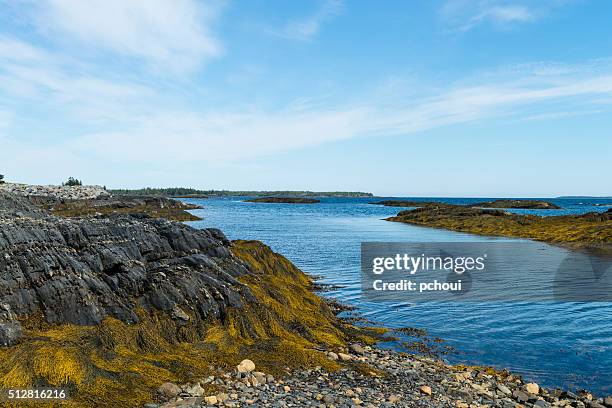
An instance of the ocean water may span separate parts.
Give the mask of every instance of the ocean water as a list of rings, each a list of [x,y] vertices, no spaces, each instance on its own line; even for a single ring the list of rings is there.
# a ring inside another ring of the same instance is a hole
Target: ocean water
[[[183,201],[201,205],[204,209],[192,211],[204,220],[188,223],[196,228],[217,227],[231,239],[258,239],[288,258],[304,271],[322,278],[322,282],[341,287],[325,294],[357,308],[357,312],[371,321],[391,328],[412,327],[428,330],[429,335],[443,339],[445,344],[457,350],[444,356],[450,363],[464,363],[507,368],[545,386],[589,390],[598,395],[612,395],[612,303],[558,303],[508,302],[499,303],[433,302],[370,302],[361,297],[360,264],[360,242],[467,242],[508,240],[389,222],[382,219],[396,214],[403,209],[368,204],[372,199],[353,198],[341,199],[326,198],[315,205],[247,203],[240,198],[187,199]],[[542,215],[577,214],[593,211],[605,211],[610,207],[596,204],[612,204],[612,200],[583,198],[547,200],[562,206],[562,210],[513,210],[519,213],[530,213]],[[436,200],[460,204],[489,200],[483,199],[456,198]],[[536,242],[525,241],[553,254],[564,249]],[[389,347],[398,348],[400,343],[388,343]]]

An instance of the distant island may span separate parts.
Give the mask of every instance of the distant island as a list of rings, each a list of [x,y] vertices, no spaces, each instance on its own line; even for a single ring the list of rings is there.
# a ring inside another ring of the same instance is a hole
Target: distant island
[[[546,201],[534,200],[499,199],[501,200],[497,200],[464,205],[464,207],[475,208],[528,209],[561,209],[561,207]],[[369,203],[371,204],[388,206],[393,207],[419,207],[432,206],[451,205],[440,202],[422,201],[398,200],[386,200],[382,201]]]
[[[256,198],[245,200],[245,202],[264,203],[281,203],[302,204],[313,204],[321,202],[317,199],[300,197],[259,197],[261,198]]]
[[[561,197],[557,197],[557,199],[612,199],[612,196],[559,196]]]
[[[560,209],[562,208],[552,203],[546,201],[536,200],[525,200],[503,199],[498,200],[477,203],[469,205],[472,207],[489,208],[500,208],[523,209]]]
[[[384,201],[372,202],[368,204],[379,205],[394,207],[419,207],[435,203],[434,202],[424,201],[420,201],[398,200],[382,200]],[[437,204],[442,204],[441,202]]]
[[[233,197],[237,196],[256,197],[324,197],[349,198],[365,198],[374,197],[373,193],[363,192],[345,192],[341,191],[327,192],[305,191],[241,191],[219,190],[201,190],[190,188],[179,187],[165,188],[152,188],[149,187],[140,189],[117,189],[109,190],[112,194],[119,195],[132,195],[159,196],[179,198],[196,198],[219,197]]]

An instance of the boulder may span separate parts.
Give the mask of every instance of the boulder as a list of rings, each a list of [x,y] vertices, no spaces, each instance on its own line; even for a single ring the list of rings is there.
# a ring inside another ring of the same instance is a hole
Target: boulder
[[[241,362],[237,367],[237,371],[240,373],[246,373],[251,372],[255,370],[255,366],[254,362],[248,359],[245,359],[241,361]]]
[[[164,383],[159,387],[157,391],[160,395],[166,399],[169,399],[174,398],[180,394],[181,392],[181,388],[177,385],[173,383],[169,382],[165,382],[167,383]]]
[[[365,354],[365,352],[364,348],[360,345],[355,343],[350,345],[350,349],[353,353],[361,355]]]
[[[337,353],[338,356],[341,361],[350,361],[352,359],[350,355],[343,353]]]
[[[540,388],[538,384],[536,383],[528,383],[524,385],[524,389],[527,393],[536,395],[539,394],[540,390]]]

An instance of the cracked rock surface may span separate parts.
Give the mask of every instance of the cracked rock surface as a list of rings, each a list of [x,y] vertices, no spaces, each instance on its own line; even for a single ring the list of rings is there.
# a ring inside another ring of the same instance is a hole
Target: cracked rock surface
[[[16,342],[21,334],[18,318],[40,313],[48,323],[96,324],[109,315],[125,322],[138,322],[135,310],[141,308],[168,311],[179,319],[222,317],[227,307],[240,307],[253,298],[248,288],[237,281],[237,277],[248,272],[246,265],[230,253],[230,243],[220,230],[212,229],[196,230],[180,223],[165,220],[119,215],[103,218],[60,219],[39,210],[22,197],[0,191],[0,344],[10,345]]]

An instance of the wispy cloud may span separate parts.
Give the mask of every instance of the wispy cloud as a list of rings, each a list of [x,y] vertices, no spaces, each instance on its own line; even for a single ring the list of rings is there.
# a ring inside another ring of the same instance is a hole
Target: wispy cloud
[[[272,34],[285,38],[295,40],[306,41],[310,40],[318,34],[323,24],[330,20],[335,16],[341,13],[343,6],[343,0],[325,0],[322,6],[313,14],[305,18],[291,21],[280,28],[269,29]]]
[[[76,114],[80,119],[93,120],[115,120],[133,113],[130,101],[151,97],[154,91],[147,86],[110,77],[106,78],[98,73],[74,72],[78,62],[48,53],[40,49],[18,40],[4,37],[0,39],[0,96],[4,94],[13,96],[12,102],[16,103],[20,100],[35,104],[39,107],[47,106],[64,114]]]
[[[55,39],[59,36],[65,43],[80,44],[95,49],[102,49],[126,56],[141,59],[157,68],[179,71],[186,71],[194,69],[209,59],[218,56],[222,51],[222,46],[212,32],[211,27],[217,17],[219,5],[214,2],[200,2],[196,0],[126,0],[46,0],[38,3],[34,2],[30,11],[40,32],[47,34]]]
[[[495,27],[502,28],[507,28],[523,24],[535,22],[546,16],[555,8],[566,3],[555,0],[545,0],[537,2],[532,2],[521,0],[508,1],[506,0],[482,0],[478,1],[470,0],[448,0],[443,6],[440,11],[441,17],[445,24],[458,31],[468,31],[482,24],[489,24]]]
[[[450,90],[400,103],[371,98],[365,103],[356,102],[332,108],[313,107],[309,105],[295,104],[293,108],[271,111],[254,110],[250,111],[158,112],[154,116],[140,118],[117,131],[85,134],[69,144],[76,154],[88,152],[104,157],[114,156],[117,160],[130,162],[156,160],[168,162],[196,162],[205,157],[210,161],[232,161],[358,137],[370,137],[394,135],[403,136],[440,127],[496,118],[510,121],[536,114],[545,119],[541,112],[560,103],[581,108],[585,114],[592,114],[596,108],[601,108],[601,96],[612,97],[612,72],[596,76],[582,75],[557,76],[528,75],[512,78],[499,78],[486,84],[450,86]],[[114,148],[118,144],[124,147],[117,153]],[[551,119],[561,115],[550,114]]]

